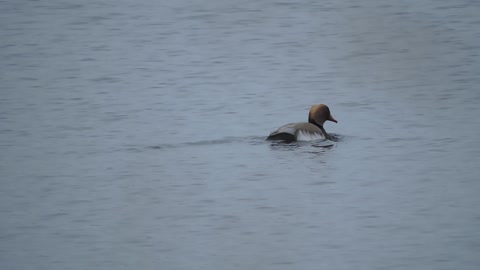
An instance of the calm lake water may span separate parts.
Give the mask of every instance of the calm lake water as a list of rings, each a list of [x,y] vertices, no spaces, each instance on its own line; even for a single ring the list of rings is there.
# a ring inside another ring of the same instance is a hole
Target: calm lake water
[[[371,1],[252,1],[152,1],[45,1],[0,1],[0,269],[166,269],[170,270],[317,269],[480,269],[480,141],[480,4],[476,1]],[[327,103],[339,124],[328,122],[324,128],[335,136],[335,142],[300,142],[288,145],[264,141],[269,132],[286,123],[306,121],[310,105]]]

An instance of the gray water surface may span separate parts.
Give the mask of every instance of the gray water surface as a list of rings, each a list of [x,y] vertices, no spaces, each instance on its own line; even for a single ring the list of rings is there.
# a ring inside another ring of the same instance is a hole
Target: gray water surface
[[[0,269],[369,269],[479,269],[480,261],[479,131],[480,123],[480,7],[476,1],[402,1],[389,4],[384,1],[151,1],[24,1],[0,1]],[[310,105],[327,103],[339,124],[327,123],[324,128],[335,136],[334,142],[300,142],[288,145],[264,141],[269,132],[286,123],[306,121]]]

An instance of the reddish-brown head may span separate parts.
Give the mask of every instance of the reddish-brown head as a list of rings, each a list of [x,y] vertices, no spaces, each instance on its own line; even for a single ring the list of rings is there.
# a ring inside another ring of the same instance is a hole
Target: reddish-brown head
[[[337,123],[337,121],[331,114],[329,109],[327,105],[323,104],[318,104],[312,106],[309,113],[309,121],[310,123],[319,125],[323,126],[324,122],[328,120]]]

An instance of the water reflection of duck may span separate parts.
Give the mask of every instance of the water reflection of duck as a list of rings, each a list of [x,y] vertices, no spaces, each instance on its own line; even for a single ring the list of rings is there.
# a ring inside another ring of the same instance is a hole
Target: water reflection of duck
[[[267,138],[267,140],[276,140],[288,142],[291,142],[299,140],[328,139],[331,139],[330,135],[327,133],[323,127],[324,122],[328,120],[337,123],[337,121],[331,114],[329,109],[327,105],[322,104],[312,105],[309,114],[308,122],[294,123],[287,124],[279,128],[271,133]]]

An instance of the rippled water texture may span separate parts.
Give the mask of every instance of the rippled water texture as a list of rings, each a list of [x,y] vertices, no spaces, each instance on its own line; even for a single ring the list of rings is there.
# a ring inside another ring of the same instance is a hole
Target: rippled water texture
[[[480,123],[480,7],[476,1],[342,1],[151,1],[24,1],[0,1],[0,269],[276,269],[479,269],[480,261],[479,131]],[[287,123],[305,121],[311,104],[327,103],[339,124],[328,122],[324,128],[335,136],[335,140],[285,144],[264,141],[269,132]]]

